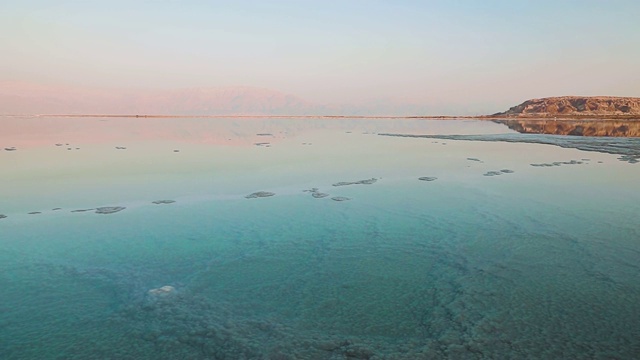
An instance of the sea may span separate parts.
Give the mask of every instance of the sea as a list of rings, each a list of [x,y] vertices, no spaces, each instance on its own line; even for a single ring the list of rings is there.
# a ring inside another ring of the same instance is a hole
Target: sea
[[[358,118],[273,118],[0,117],[0,359],[279,359],[639,359],[640,351],[640,139],[595,138],[518,133],[492,121]]]

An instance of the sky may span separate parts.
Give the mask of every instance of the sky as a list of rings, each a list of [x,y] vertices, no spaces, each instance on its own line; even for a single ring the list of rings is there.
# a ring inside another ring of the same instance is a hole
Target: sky
[[[0,80],[112,88],[170,89],[190,87],[252,86],[273,89],[292,94],[312,102],[349,104],[382,101],[447,105],[460,108],[460,113],[499,111],[530,98],[566,95],[640,96],[640,0],[507,0],[377,1],[373,0],[261,1],[180,1],[176,0],[100,1],[78,0],[74,1],[8,0],[0,2]]]

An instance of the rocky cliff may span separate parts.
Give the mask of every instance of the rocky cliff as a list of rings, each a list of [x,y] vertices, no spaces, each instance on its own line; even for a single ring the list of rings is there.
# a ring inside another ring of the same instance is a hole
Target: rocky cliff
[[[617,118],[640,117],[640,98],[630,97],[592,97],[566,96],[564,97],[553,97],[528,100],[521,104],[513,107],[504,112],[495,114],[492,116],[507,117],[608,117]]]

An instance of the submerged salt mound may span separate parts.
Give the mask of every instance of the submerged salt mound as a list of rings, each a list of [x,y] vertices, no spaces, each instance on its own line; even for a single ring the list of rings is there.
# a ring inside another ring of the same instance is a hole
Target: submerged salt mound
[[[159,288],[152,289],[148,291],[148,294],[155,297],[166,297],[172,295],[176,293],[176,289],[172,286],[168,285],[166,285]]]
[[[310,192],[313,198],[321,198],[328,197],[329,195],[328,193],[324,193],[320,192],[318,188],[314,188],[307,190],[303,190],[303,192]]]
[[[270,197],[275,195],[275,193],[263,191],[257,191],[259,192],[255,192],[244,197],[248,199],[259,198]]]
[[[7,217],[7,215],[1,214],[0,215],[0,219],[8,218]]]
[[[340,182],[332,184],[332,186],[336,186],[334,187],[341,186],[354,185],[363,184],[367,185],[375,183],[379,179],[374,178],[370,178],[370,179],[361,180],[352,182]]]
[[[333,197],[331,198],[332,200],[340,202],[345,201],[351,200],[351,199],[347,197],[337,196],[338,197]]]
[[[419,177],[418,180],[425,181],[429,182],[437,180],[437,177]]]
[[[375,183],[378,180],[375,178],[370,178],[372,179],[368,179],[351,182],[340,182],[332,184],[332,186],[344,186],[351,185],[364,184],[366,185]]]
[[[131,340],[135,341],[134,350],[151,344],[151,348],[145,348],[144,358],[150,358],[149,353],[154,358],[181,359],[305,359],[372,359],[379,358],[410,359],[421,358],[422,354],[408,353],[397,345],[383,348],[379,342],[357,335],[346,336],[342,335],[326,334],[322,331],[306,331],[274,316],[265,316],[258,314],[239,314],[233,305],[215,298],[193,294],[184,294],[177,288],[166,295],[154,295],[147,292],[144,302],[134,303],[114,315],[119,321],[123,321],[131,332]]]
[[[482,175],[487,176],[497,176],[505,174],[510,174],[514,173],[514,171],[509,169],[502,169],[498,171],[489,171]]]
[[[621,155],[618,160],[633,164],[640,163],[640,142],[638,138],[604,137],[588,137],[566,136],[527,134],[497,134],[475,135],[425,135],[403,134],[384,133],[379,136],[386,136],[412,138],[441,139],[467,141],[500,142],[540,144],[552,145],[564,148],[574,148],[579,150]]]
[[[157,200],[152,202],[154,204],[159,204],[157,205],[164,204],[169,204],[177,202],[174,200]]]
[[[632,164],[635,164],[640,162],[640,156],[624,155],[623,155],[619,157],[618,160],[625,161]]]
[[[114,207],[100,207],[96,209],[95,213],[98,214],[112,214],[121,211],[125,209],[125,207],[121,207],[118,206]]]
[[[178,292],[174,286],[166,285],[161,287],[148,290],[144,298],[143,305],[147,310],[151,308],[165,304],[172,303],[177,297]]]
[[[550,167],[566,165],[579,165],[584,164],[584,161],[582,161],[572,160],[570,161],[555,162],[549,163],[534,163],[530,164],[531,166],[538,167]],[[585,160],[585,161],[589,161],[590,160]]]

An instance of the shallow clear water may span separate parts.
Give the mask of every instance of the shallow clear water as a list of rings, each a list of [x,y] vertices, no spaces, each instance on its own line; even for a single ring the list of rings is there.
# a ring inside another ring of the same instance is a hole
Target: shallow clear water
[[[0,147],[17,147],[15,151],[0,151],[0,213],[8,216],[0,221],[0,359],[428,359],[565,358],[634,359],[640,352],[640,195],[640,165],[618,160],[617,155],[539,144],[377,136],[381,133],[432,135],[473,135],[511,133],[505,126],[479,121],[265,119],[127,119],[3,118]],[[121,205],[127,209],[111,214],[71,211]],[[275,196],[248,199],[244,196],[259,191],[274,192]],[[375,178],[374,184],[331,185]],[[331,195],[314,199],[310,189]],[[152,204],[157,200],[176,200],[169,204]],[[170,285],[167,292],[152,291]],[[484,176],[494,170],[502,175]]]

